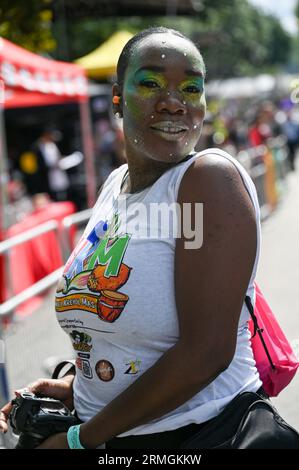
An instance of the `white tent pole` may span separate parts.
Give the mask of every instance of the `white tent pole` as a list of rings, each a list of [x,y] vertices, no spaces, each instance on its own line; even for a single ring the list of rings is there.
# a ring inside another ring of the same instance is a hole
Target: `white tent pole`
[[[81,133],[82,137],[85,168],[86,180],[86,187],[87,199],[88,207],[92,207],[95,203],[96,199],[97,184],[96,179],[96,172],[94,154],[94,146],[92,128],[89,107],[89,103],[88,99],[79,102],[80,116]]]

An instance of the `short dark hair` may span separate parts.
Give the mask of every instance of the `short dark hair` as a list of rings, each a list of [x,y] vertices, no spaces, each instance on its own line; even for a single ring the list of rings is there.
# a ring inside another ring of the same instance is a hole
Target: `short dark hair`
[[[138,43],[146,37],[155,34],[166,33],[170,33],[177,36],[187,40],[193,44],[201,55],[199,47],[189,38],[182,33],[176,30],[166,27],[161,26],[157,27],[150,27],[140,32],[135,35],[127,42],[122,51],[119,58],[117,66],[117,79],[118,83],[122,86],[124,81],[125,73],[134,50]],[[205,68],[204,71],[205,74]]]

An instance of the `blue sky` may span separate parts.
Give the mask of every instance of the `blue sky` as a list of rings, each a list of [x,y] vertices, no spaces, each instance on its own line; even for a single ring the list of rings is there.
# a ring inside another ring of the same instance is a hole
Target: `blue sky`
[[[297,32],[297,25],[296,18],[294,14],[294,9],[296,4],[296,0],[249,0],[250,3],[254,5],[259,7],[266,12],[268,12],[278,17],[281,21],[284,27],[288,32],[293,34]]]

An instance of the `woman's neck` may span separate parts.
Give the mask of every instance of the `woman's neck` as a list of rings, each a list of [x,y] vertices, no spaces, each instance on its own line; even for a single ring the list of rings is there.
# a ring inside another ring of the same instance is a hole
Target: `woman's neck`
[[[129,175],[125,185],[124,184],[123,192],[127,192],[132,193],[140,191],[145,188],[152,185],[162,174],[170,168],[176,164],[171,164],[162,162],[158,162],[150,159],[144,160],[139,159],[137,162],[136,159],[128,157],[128,163]]]

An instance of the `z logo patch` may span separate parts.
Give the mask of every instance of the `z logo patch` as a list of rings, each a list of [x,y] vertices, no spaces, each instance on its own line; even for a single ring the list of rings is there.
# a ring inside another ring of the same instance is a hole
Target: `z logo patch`
[[[125,372],[124,373],[124,374],[131,375],[135,375],[139,372],[140,372],[141,365],[141,361],[139,360],[133,360],[125,363],[126,366],[129,366]]]

